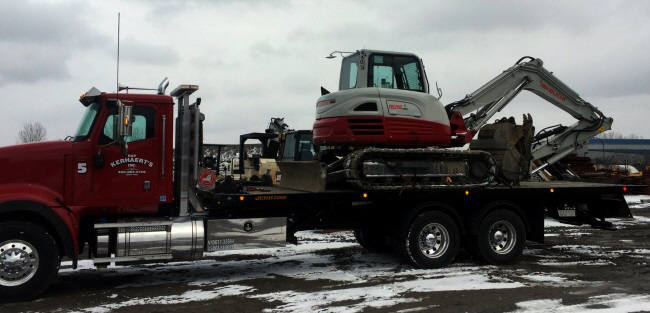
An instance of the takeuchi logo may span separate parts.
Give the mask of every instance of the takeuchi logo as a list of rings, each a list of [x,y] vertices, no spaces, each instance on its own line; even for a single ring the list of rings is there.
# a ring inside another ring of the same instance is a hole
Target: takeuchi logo
[[[145,159],[139,158],[133,155],[130,155],[124,158],[118,159],[110,163],[110,166],[113,168],[120,165],[125,164],[141,164],[145,165],[149,167],[153,167],[153,162],[150,161]]]

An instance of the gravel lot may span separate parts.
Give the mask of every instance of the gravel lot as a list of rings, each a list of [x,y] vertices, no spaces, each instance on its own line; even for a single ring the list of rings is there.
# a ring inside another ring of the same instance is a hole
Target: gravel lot
[[[283,248],[213,254],[213,260],[95,269],[90,262],[83,262],[78,270],[63,269],[56,284],[42,297],[32,302],[0,304],[0,312],[274,312],[416,312],[423,311],[456,312],[650,312],[650,204],[640,203],[641,197],[628,197],[635,219],[614,219],[617,231],[594,230],[586,226],[579,227],[547,221],[546,244],[529,244],[520,261],[514,265],[497,267],[479,264],[465,255],[460,255],[456,263],[439,270],[419,270],[402,263],[395,256],[367,253],[355,243],[353,235],[348,232],[325,234],[318,232],[299,232],[300,245]]]

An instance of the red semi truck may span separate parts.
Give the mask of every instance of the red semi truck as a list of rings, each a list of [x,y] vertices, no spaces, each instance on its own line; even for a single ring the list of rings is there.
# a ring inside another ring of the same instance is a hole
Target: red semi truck
[[[526,240],[543,242],[544,214],[575,223],[588,223],[595,227],[608,228],[606,217],[630,217],[623,195],[629,186],[563,182],[523,182],[518,186],[491,185],[468,187],[451,186],[425,190],[405,187],[401,190],[364,190],[343,186],[310,190],[291,189],[278,185],[263,187],[247,187],[231,180],[211,189],[198,188],[197,180],[206,164],[202,157],[202,124],[205,118],[200,111],[200,97],[190,103],[190,95],[199,89],[197,85],[180,85],[167,96],[161,83],[157,94],[105,93],[93,88],[79,98],[86,111],[74,136],[65,140],[12,146],[0,148],[0,297],[29,298],[39,295],[55,280],[62,257],[71,258],[74,268],[80,258],[91,258],[97,266],[199,259],[207,252],[232,249],[272,247],[296,242],[295,231],[311,229],[354,229],[360,245],[377,251],[391,246],[415,266],[426,268],[441,267],[453,261],[460,248],[465,248],[487,262],[498,264],[513,262],[521,254]],[[302,160],[287,151],[275,155],[286,166],[318,168],[318,161]],[[283,172],[282,181],[291,181],[290,171]],[[324,174],[312,177],[320,184]]]

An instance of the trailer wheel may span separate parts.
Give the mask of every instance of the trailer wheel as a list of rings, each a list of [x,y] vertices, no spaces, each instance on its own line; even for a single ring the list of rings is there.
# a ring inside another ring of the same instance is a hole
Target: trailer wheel
[[[30,223],[22,222],[2,222],[0,226],[0,298],[24,300],[34,298],[44,291],[56,278],[60,261],[56,242],[48,232],[41,227]]]
[[[502,209],[498,209],[487,214],[480,223],[479,232],[475,240],[475,250],[481,259],[491,264],[506,264],[514,262],[522,253],[524,246],[526,234],[524,224],[519,215],[510,210]]]
[[[361,227],[354,230],[354,234],[355,238],[360,245],[364,248],[370,252],[379,253],[384,252],[388,249],[388,245],[385,242],[384,234],[377,230],[366,227]]]
[[[460,235],[457,224],[449,215],[439,211],[429,211],[421,214],[412,221],[409,226],[405,236],[402,240],[401,249],[403,254],[409,262],[417,267],[424,268],[439,268],[453,262],[459,250],[460,244]]]

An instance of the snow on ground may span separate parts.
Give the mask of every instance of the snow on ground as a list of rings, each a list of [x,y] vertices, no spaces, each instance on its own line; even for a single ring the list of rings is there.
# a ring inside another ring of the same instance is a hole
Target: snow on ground
[[[184,303],[210,300],[225,296],[230,296],[239,295],[251,291],[253,288],[246,286],[231,285],[211,290],[190,290],[179,295],[138,298],[134,298],[124,301],[115,303],[111,303],[99,306],[88,308],[78,312],[102,313],[106,313],[120,308],[139,305],[155,304],[160,305],[179,304]]]
[[[616,264],[613,260],[623,255],[650,260],[650,249],[622,249],[599,245],[580,245],[580,238],[592,234],[590,227],[569,225],[546,219],[546,236],[553,239],[569,237],[574,244],[562,244],[539,248],[526,248],[523,256],[533,258],[537,266],[528,270],[515,267],[500,267],[458,262],[442,269],[430,270],[415,269],[400,262],[397,257],[364,252],[357,244],[351,232],[324,233],[316,231],[298,232],[299,245],[278,248],[219,252],[207,254],[211,259],[194,262],[181,262],[134,266],[113,266],[99,272],[108,277],[126,277],[139,274],[138,279],[121,284],[110,290],[103,303],[75,310],[79,312],[102,313],[126,307],[153,304],[177,304],[206,301],[235,296],[263,301],[268,304],[267,312],[358,312],[371,308],[389,308],[398,304],[417,303],[424,294],[433,292],[511,289],[538,287],[560,288],[597,285],[603,282],[583,281],[576,274],[562,273],[562,269],[584,266],[611,266]],[[650,306],[650,295],[609,294],[590,298],[586,303],[565,305],[561,299],[542,299],[518,302],[516,312],[589,312],[632,311],[642,308],[647,310]],[[184,286],[171,294],[133,297],[128,294],[129,288],[152,287],[172,283]],[[287,281],[286,279],[303,282],[316,281],[322,285],[318,290],[306,290],[287,284],[275,283],[272,290],[262,290],[256,285],[261,280]],[[77,270],[62,269],[60,274],[63,278],[81,272],[97,272],[91,261],[81,261]],[[615,225],[622,226],[650,223],[650,218],[640,216],[633,219],[615,219]],[[650,203],[642,203],[649,196],[625,196],[630,205],[650,208]],[[436,310],[434,305],[399,311]],[[634,244],[634,240],[620,239],[621,245]]]
[[[611,312],[647,312],[650,307],[650,295],[611,294],[591,297],[586,303],[568,305],[564,305],[562,299],[543,299],[520,302],[516,304],[519,309],[514,312],[521,313],[544,313],[548,312],[577,313],[583,313],[596,312],[600,313]]]
[[[631,205],[635,204],[639,204],[645,201],[648,202],[650,202],[650,195],[626,195],[624,196],[627,203]]]
[[[516,269],[505,270],[501,267],[468,263],[456,263],[444,268],[433,270],[416,269],[402,264],[395,256],[365,253],[351,241],[353,235],[349,232],[329,234],[311,231],[298,233],[301,244],[293,248],[266,249],[264,253],[244,254],[252,259],[219,260],[226,257],[238,256],[245,251],[213,253],[216,259],[197,262],[180,262],[150,266],[126,266],[109,269],[109,275],[128,275],[136,271],[151,271],[152,275],[146,275],[134,283],[122,284],[112,290],[121,296],[110,295],[109,303],[77,310],[81,312],[101,313],[129,306],[156,303],[173,304],[211,300],[235,294],[246,298],[262,300],[273,305],[267,312],[359,312],[369,308],[390,307],[399,304],[417,302],[420,294],[432,292],[525,288],[537,286],[578,286],[588,284],[572,276],[553,270],[546,272],[529,272]],[[326,281],[324,289],[313,291],[296,290],[287,286],[278,286],[275,292],[259,292],[250,283],[258,279],[279,279],[283,277],[305,281],[314,280]],[[169,283],[171,281],[182,283],[188,290],[179,294],[112,301],[124,298],[119,292],[128,288],[150,287]],[[337,263],[335,251],[356,247],[345,264]],[[73,275],[72,270],[61,275]]]

